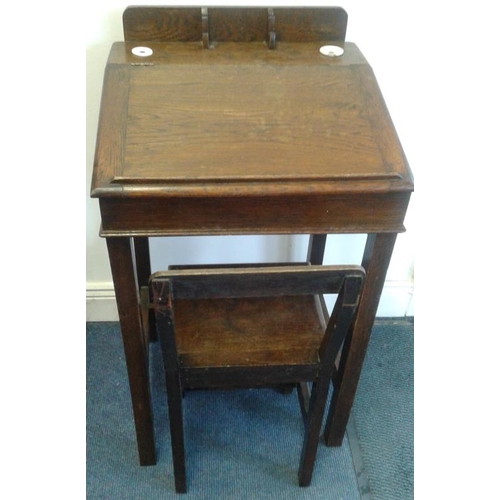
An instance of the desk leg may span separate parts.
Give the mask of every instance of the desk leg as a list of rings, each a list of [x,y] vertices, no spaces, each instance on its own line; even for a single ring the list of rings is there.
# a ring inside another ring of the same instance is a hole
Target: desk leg
[[[368,343],[391,257],[397,235],[396,233],[369,234],[366,243],[362,264],[366,272],[366,276],[358,310],[353,326],[345,342],[339,368],[334,383],[334,391],[325,427],[325,441],[328,446],[341,446],[352,406]]]
[[[307,261],[314,265],[321,265],[323,262],[326,243],[327,238],[327,234],[314,234],[310,236],[308,251]]]
[[[151,274],[150,252],[149,247],[149,241],[147,237],[134,237],[134,248],[136,265],[137,279],[139,287],[147,287],[149,283],[149,278]],[[154,310],[150,308],[149,315],[149,341],[157,341],[156,333],[155,318]]]
[[[135,237],[133,238],[136,263],[137,276],[139,287],[148,286],[149,277],[151,273],[151,269],[149,249],[149,241],[147,237]]]
[[[148,365],[142,339],[140,312],[134,271],[132,247],[130,238],[107,238],[107,244],[114,284],[126,361],[134,416],[140,465],[152,465],[156,464],[155,451],[153,418],[150,395]]]

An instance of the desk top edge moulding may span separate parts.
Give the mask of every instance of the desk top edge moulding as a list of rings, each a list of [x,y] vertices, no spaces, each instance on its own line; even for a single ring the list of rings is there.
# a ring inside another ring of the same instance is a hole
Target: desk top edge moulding
[[[129,7],[124,14],[125,42],[116,42],[111,49],[105,75],[91,196],[99,198],[128,197],[225,196],[331,194],[370,192],[407,194],[413,190],[413,178],[371,67],[354,43],[344,42],[347,16],[341,8],[195,8]],[[329,43],[339,46],[345,51],[339,58],[322,55],[319,48]],[[131,50],[145,44],[152,52],[150,56],[135,55]],[[274,27],[274,49],[269,48],[269,26]],[[294,30],[294,20],[300,15],[303,26]],[[321,24],[312,29],[306,25],[319,20]],[[163,16],[160,21],[152,22],[160,12]],[[204,34],[210,40],[204,49]],[[236,24],[237,29],[223,29]],[[208,19],[204,28],[204,11]]]

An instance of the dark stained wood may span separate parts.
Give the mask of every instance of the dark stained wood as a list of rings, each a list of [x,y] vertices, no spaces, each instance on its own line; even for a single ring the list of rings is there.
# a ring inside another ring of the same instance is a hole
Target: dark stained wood
[[[144,183],[157,184],[187,182],[224,182],[241,180],[259,182],[279,180],[302,181],[383,179],[398,180],[400,163],[386,163],[376,143],[378,132],[367,120],[363,109],[366,96],[350,85],[349,79],[334,81],[329,67],[317,68],[316,74],[305,74],[303,67],[284,67],[278,72],[274,67],[253,65],[237,67],[214,63],[209,66],[172,65],[166,73],[162,67],[151,67],[148,73],[133,72],[129,100],[127,135],[122,172],[112,181],[116,183]],[[344,111],[345,121],[332,121],[332,107],[346,106],[346,102],[352,102],[349,112]],[[314,121],[304,108],[306,103],[315,110]],[[281,91],[288,80],[296,84],[285,92]],[[267,156],[267,162],[259,162],[259,153]],[[187,154],[194,147],[200,148]],[[309,157],[305,165],[303,157]]]
[[[308,251],[307,261],[314,265],[321,265],[323,262],[327,238],[327,234],[315,234],[310,236],[309,242]]]
[[[101,235],[107,238],[130,382],[141,465],[154,462],[154,445],[147,370],[148,365],[139,309],[140,287],[148,273],[144,238],[160,236],[228,234],[313,234],[307,260],[321,265],[327,233],[370,233],[362,265],[368,270],[366,283],[355,325],[345,342],[335,383],[337,388],[329,416],[328,444],[341,443],[396,234],[404,230],[404,218],[413,187],[413,177],[371,67],[354,43],[344,43],[347,15],[341,8],[256,8],[248,9],[142,7],[130,7],[123,14],[125,41],[112,45],[104,77],[91,195],[99,199],[102,219]],[[301,468],[301,484],[307,484],[315,437],[303,447],[308,449]],[[344,56],[332,58],[319,55],[320,46],[329,42],[345,47]],[[131,48],[146,44],[154,54],[145,58],[132,55]],[[183,473],[177,463],[178,490],[184,490]],[[129,243],[132,236],[140,249],[135,257]],[[324,301],[318,296],[316,310],[325,313]],[[170,381],[174,398],[177,390],[175,374]],[[325,389],[322,385],[311,398],[315,402]],[[138,282],[134,279],[134,262],[137,268]]]
[[[205,368],[192,368],[181,372],[181,382],[183,386],[188,389],[215,389],[248,388],[266,388],[280,386],[285,386],[296,383],[297,379],[309,380],[313,378],[312,373],[316,366],[296,365],[270,365],[268,366],[256,366],[252,367],[246,366],[240,367],[237,372],[235,370],[229,377],[228,370],[222,367],[214,368],[210,370],[210,374],[209,378]]]
[[[413,185],[406,161],[371,70],[355,46],[347,44],[345,55],[337,61],[318,55],[318,46],[285,44],[273,51],[254,50],[243,44],[235,44],[233,49],[219,48],[202,57],[186,43],[174,48],[159,44],[154,46],[153,66],[134,66],[134,58],[123,44],[114,45],[107,70],[91,196],[101,198],[102,236],[151,236],[189,234],[321,233],[344,232],[400,232]]]
[[[325,325],[318,297],[275,297],[284,294],[297,295],[307,289],[312,293],[325,293],[338,291],[341,282],[330,277],[328,268],[313,268],[308,263],[224,264],[177,266],[170,266],[170,272],[157,272],[151,279],[165,280],[181,271],[182,283],[177,287],[176,314],[179,335],[179,356],[191,367],[188,374],[183,374],[183,387],[207,386],[205,364],[221,367],[220,373],[212,369],[209,383],[210,387],[238,386],[243,387],[262,385],[286,384],[291,376],[295,381],[297,362],[309,355],[311,362],[303,369],[302,380],[314,380],[316,354],[320,341],[320,336],[304,335],[303,331],[323,333]],[[251,368],[245,373],[242,369],[240,379],[233,378],[228,382],[223,367],[229,362]],[[228,297],[255,296],[250,300],[204,300],[202,304],[197,300],[189,300],[197,296],[212,297],[221,296]],[[252,344],[248,346],[248,337],[233,337],[233,329],[253,332]],[[259,376],[255,377],[255,367],[265,361],[266,367]],[[286,275],[302,266],[299,276],[286,279]],[[245,275],[250,267],[255,270],[255,275],[249,279]],[[282,368],[280,364],[289,365],[295,372]],[[210,289],[205,286],[205,275],[209,278]],[[272,299],[254,298],[274,294]],[[275,284],[278,279],[282,283],[279,290]],[[269,339],[273,339],[273,349],[269,348]],[[271,366],[276,366],[277,370],[271,371]],[[229,279],[220,279],[229,274]],[[204,342],[200,344],[200,338],[205,338]],[[243,361],[240,353],[245,353]],[[266,311],[272,313],[268,318]],[[309,350],[303,351],[308,344]],[[234,318],[239,318],[235,325]]]
[[[310,262],[287,262],[265,263],[249,263],[227,264],[206,264],[184,265],[173,265],[169,266],[168,270],[185,270],[189,269],[194,270],[231,269],[236,269],[256,267],[257,268],[280,267],[301,266],[305,266],[310,264]]]
[[[323,262],[327,239],[327,234],[311,234],[309,240],[307,255],[307,261],[314,265],[321,265]],[[321,295],[319,299],[325,320],[327,320],[329,313],[323,296]]]
[[[347,13],[341,7],[303,7],[289,8],[271,7],[272,14],[267,7],[175,7],[153,6],[130,6],[124,12],[123,17],[124,37],[125,41],[160,42],[202,42],[202,33],[206,35],[203,42],[204,46],[216,42],[263,42],[269,40],[269,32],[274,31],[274,40],[299,42],[320,41],[341,42],[345,40],[347,24]],[[274,17],[274,22],[268,20]]]
[[[126,122],[124,118],[127,112],[128,104],[127,100],[129,81],[129,71],[128,67],[114,68],[107,66],[105,71],[97,136],[92,183],[92,191],[99,190],[99,186],[107,184],[109,179],[118,174],[122,166],[122,153],[126,136]]]
[[[317,378],[312,388],[309,404],[310,417],[306,425],[304,441],[299,471],[299,486],[308,486],[311,482],[325,406],[331,378],[334,371],[334,362],[346,337],[357,308],[364,276],[360,274],[346,279],[337,299],[318,353],[320,358],[319,371]]]
[[[275,234],[318,233],[365,233],[369,231],[386,232],[399,232],[404,230],[404,217],[410,197],[410,193],[391,193],[385,194],[370,193],[363,195],[333,195],[276,196],[208,197],[136,198],[133,202],[126,196],[100,199],[101,214],[103,219],[101,234],[110,237],[128,234],[150,236],[181,235],[240,234]]]
[[[208,10],[210,37],[210,42],[264,42],[268,35],[268,12],[267,8],[223,7],[209,7]]]
[[[324,8],[312,7],[275,7],[274,12],[276,19],[275,23],[277,36],[277,42],[306,42],[319,41],[324,42],[339,43],[345,40],[347,25],[347,14],[345,10],[340,7],[330,7]]]
[[[308,48],[294,49],[283,47],[279,50],[259,52],[248,62],[235,66],[233,62],[240,48],[227,52],[219,50],[209,51],[208,56],[189,60],[196,54],[182,47],[162,58],[163,46],[156,48],[150,66],[129,66],[130,73],[122,75],[129,87],[127,109],[110,108],[109,112],[127,123],[120,154],[122,161],[117,170],[108,171],[107,185],[95,186],[94,196],[110,195],[119,188],[129,191],[131,196],[138,193],[137,185],[147,186],[151,195],[168,196],[177,191],[194,194],[207,184],[240,187],[239,196],[267,184],[275,192],[281,192],[281,183],[299,184],[295,188],[303,194],[316,190],[323,184],[351,188],[336,181],[365,181],[365,189],[370,189],[372,183],[387,191],[393,184],[408,188],[407,166],[369,65],[354,63],[361,57],[356,47],[348,44],[341,62],[322,56],[317,47],[301,44]],[[127,64],[127,57],[119,44],[114,53],[118,69]]]
[[[152,274],[150,284],[159,338],[161,342],[166,375],[176,489],[179,493],[186,491],[185,466],[182,423],[182,389],[187,388],[212,388],[269,386],[293,383],[302,388],[305,381],[314,382],[309,404],[306,395],[299,391],[300,408],[306,415],[305,434],[299,470],[299,484],[306,487],[311,481],[329,385],[334,369],[334,363],[346,336],[358,304],[365,270],[358,266],[306,266],[203,269],[175,270]],[[325,332],[322,312],[314,295],[324,292],[338,292],[338,298]]]
[[[138,286],[141,289],[148,286],[149,278],[151,274],[151,268],[149,244],[148,238],[135,237],[137,238],[133,238],[136,270]],[[154,312],[150,311],[147,320],[147,322],[143,321],[143,325],[147,324],[147,336],[150,341],[156,341],[156,333]]]
[[[175,487],[177,493],[183,493],[187,492],[186,470],[185,461],[183,421],[182,402],[182,392],[179,379],[179,373],[176,371],[166,371],[166,382],[169,417],[169,422],[171,441],[174,472]]]
[[[235,268],[189,269],[155,272],[151,278],[157,282],[169,282],[175,287],[177,300],[198,298],[208,299],[213,298],[266,297],[304,295],[306,293],[314,294],[337,293],[343,285],[345,277],[362,270],[361,266],[345,266],[341,268],[337,266],[292,266],[288,267],[276,266],[255,266],[250,274],[247,268]],[[332,273],[333,268],[336,272]]]
[[[130,238],[107,239],[108,251],[115,291],[130,387],[138,446],[140,465],[152,465],[156,464],[153,418],[150,395],[148,365],[143,338],[139,306],[136,294],[129,294],[128,290],[135,290],[135,280],[132,251]]]
[[[176,301],[176,318],[179,356],[184,366],[195,367],[223,367],[229,364],[241,366],[256,366],[264,361],[268,365],[283,365],[286,358],[286,365],[306,365],[312,368],[313,375],[317,362],[317,354],[323,335],[323,329],[315,305],[314,297],[274,297],[241,299]],[[235,331],[245,333],[240,336],[235,336]],[[310,380],[311,374],[305,378]]]
[[[398,234],[368,234],[362,265],[366,271],[366,279],[360,299],[360,306],[352,330],[347,338],[346,343],[338,372],[334,381],[335,390],[331,403],[325,427],[325,440],[328,446],[340,446],[344,436],[358,383],[371,331],[375,317],[397,235]]]
[[[172,293],[170,283],[166,282],[158,283],[152,281],[152,292],[157,328],[161,334],[159,335],[164,363],[167,393],[172,453],[176,491],[181,494],[187,491],[184,444],[182,401],[182,388],[180,382],[180,368],[174,330],[174,321],[171,297]]]
[[[149,248],[149,243],[148,238],[133,238],[135,259],[136,265],[136,271],[138,283],[139,287],[148,286],[149,278],[151,274],[151,268]]]
[[[145,357],[146,361],[149,362],[149,351],[150,333],[151,329],[149,324],[151,316],[152,316],[154,320],[154,312],[150,306],[149,291],[149,286],[144,286],[140,288],[140,305],[142,328]]]
[[[310,393],[309,388],[307,382],[299,382],[296,387],[300,406],[303,420],[305,425],[307,425],[309,409],[310,397]]]
[[[123,21],[124,37],[125,41],[143,42],[147,41],[162,42],[176,41],[177,42],[192,42],[197,41],[201,42],[202,26],[202,15],[200,7],[172,7],[166,8],[158,6],[132,6],[125,9],[123,16]]]

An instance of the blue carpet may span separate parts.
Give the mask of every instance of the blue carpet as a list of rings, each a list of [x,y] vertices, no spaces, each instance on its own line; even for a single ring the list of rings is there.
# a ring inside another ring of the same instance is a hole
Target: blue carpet
[[[410,500],[414,498],[414,438],[413,425],[414,421],[413,348],[414,331],[413,324],[407,321],[386,321],[377,322],[372,332],[351,416],[357,431],[362,456],[370,487],[372,500]]]
[[[387,388],[393,385],[408,389],[409,379],[407,375],[381,375],[376,371],[385,366],[398,371],[388,354],[407,360],[408,341],[399,348],[387,349],[388,343],[399,342],[404,337],[394,335],[401,331],[400,327],[375,326],[352,415],[360,437],[353,446],[351,433],[340,448],[328,448],[320,443],[312,484],[307,488],[298,487],[297,473],[303,434],[303,426],[296,394],[282,395],[272,390],[198,391],[186,393],[184,408],[188,494],[179,496],[175,493],[171,460],[165,390],[163,376],[153,377],[152,394],[156,434],[157,466],[139,467],[123,348],[117,323],[87,323],[87,499],[253,499],[400,500],[407,499],[413,483],[413,434],[408,435],[408,426],[413,417],[409,406],[407,393]],[[151,371],[163,374],[159,344],[151,344]],[[370,485],[358,484],[360,476],[369,476]],[[387,414],[399,413],[384,425]],[[356,456],[359,447],[363,457]],[[401,414],[401,403],[406,412]]]
[[[206,499],[317,499],[359,500],[356,477],[348,444],[345,439],[343,447],[332,449],[320,444],[312,485],[306,489],[298,486],[297,474],[303,435],[303,425],[296,394],[281,395],[271,389],[227,391],[196,391],[185,393],[185,432],[188,493],[181,498]],[[117,323],[92,323],[87,325],[87,499],[157,499],[180,498],[175,492],[172,472],[165,390],[162,376],[154,377],[152,389],[157,445],[157,466],[140,467],[138,463],[129,392],[123,351]],[[152,344],[151,370],[162,374],[161,355],[158,344]]]

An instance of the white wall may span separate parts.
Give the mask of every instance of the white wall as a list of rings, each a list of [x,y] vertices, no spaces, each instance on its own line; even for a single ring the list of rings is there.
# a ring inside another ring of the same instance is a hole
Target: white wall
[[[413,117],[419,104],[413,97],[415,65],[408,56],[414,54],[416,25],[413,8],[401,8],[397,2],[383,0],[375,2],[347,0],[337,3],[347,10],[349,17],[347,39],[356,43],[372,65],[417,181],[419,172],[419,131]],[[165,268],[169,263],[256,262],[304,259],[307,248],[306,236],[265,236],[221,237],[151,239],[152,265],[154,269]],[[197,2],[103,0],[88,7],[87,52],[87,192],[89,192],[103,74],[108,53],[112,42],[123,39],[121,15],[128,4],[193,5]],[[104,241],[98,237],[100,218],[97,200],[87,198],[87,321],[117,320],[117,316],[110,271]],[[377,316],[398,316],[413,315],[413,201],[406,217],[406,233],[399,235]],[[366,235],[329,236],[325,259],[325,263],[360,263]],[[331,2],[263,2],[247,1],[241,5],[331,5]],[[202,1],[200,5],[236,5],[239,3],[219,1]],[[418,8],[418,2],[410,2]]]

